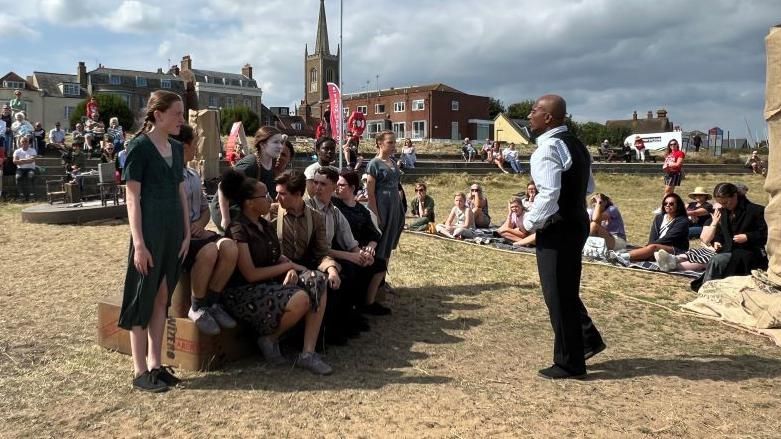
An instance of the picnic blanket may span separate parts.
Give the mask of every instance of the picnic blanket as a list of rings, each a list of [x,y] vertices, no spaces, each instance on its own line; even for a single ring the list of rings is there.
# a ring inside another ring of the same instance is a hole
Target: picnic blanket
[[[457,240],[439,235],[434,235],[426,232],[404,231],[412,234],[443,239],[456,242],[475,245],[480,245],[488,248],[524,254],[534,255],[536,252],[534,247],[515,246],[503,238],[496,236],[495,232],[499,227],[491,227],[489,228],[481,228],[475,229],[475,237],[470,239]],[[615,261],[611,261],[605,258],[597,258],[584,256],[582,260],[586,263],[642,270],[660,274],[668,274],[682,276],[690,278],[698,278],[702,272],[694,271],[676,271],[668,272],[662,271],[656,263],[651,261],[633,262],[623,261],[619,260]],[[636,248],[630,244],[628,248]]]
[[[759,270],[754,270],[750,276],[736,276],[725,279],[710,281],[703,284],[698,293],[698,297],[692,301],[680,306],[683,310],[719,320],[725,322],[733,323],[768,337],[772,339],[776,345],[781,346],[781,286],[776,285],[768,280],[766,272]]]

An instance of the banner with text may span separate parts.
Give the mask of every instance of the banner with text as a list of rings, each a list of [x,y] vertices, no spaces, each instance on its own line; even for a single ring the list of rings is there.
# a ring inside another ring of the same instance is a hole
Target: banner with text
[[[344,118],[342,106],[342,101],[340,89],[336,84],[328,82],[327,85],[330,103],[330,114],[331,134],[338,142],[342,142],[343,117]]]

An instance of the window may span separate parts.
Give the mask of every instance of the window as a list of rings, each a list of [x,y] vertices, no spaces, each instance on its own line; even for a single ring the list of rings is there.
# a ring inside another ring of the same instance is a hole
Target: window
[[[384,123],[380,121],[373,121],[375,122],[371,122],[367,123],[367,129],[370,136],[375,134],[383,130],[384,128]]]
[[[229,108],[233,108],[234,104],[234,99],[232,96],[228,96],[227,98],[226,96],[226,107]]]
[[[358,106],[357,108],[357,112],[361,113],[365,115],[367,114],[367,106],[363,105],[364,106]]]
[[[146,107],[149,96],[138,95],[138,103],[139,101],[138,107],[140,108],[144,108]]]
[[[421,100],[413,100],[412,103],[412,111],[421,111],[425,108],[423,99],[419,99]]]
[[[113,85],[121,85],[121,76],[118,76],[110,75],[110,84]]]
[[[217,107],[217,101],[215,96],[214,95],[210,95],[209,97],[208,95],[208,106],[211,107]]]
[[[14,81],[3,81],[3,88],[22,89],[26,88],[24,82]]]
[[[426,121],[412,121],[412,133],[411,137],[414,139],[422,139],[426,137]]]
[[[374,113],[377,114],[384,114],[385,112],[385,105],[383,104],[375,104],[375,109]]]
[[[251,108],[251,100],[247,98],[246,97],[243,101],[243,103],[244,107],[252,109]]]
[[[166,89],[171,89],[172,87],[172,83],[170,79],[162,79],[161,82],[161,88]]]
[[[334,82],[334,74],[333,69],[329,68],[326,71],[326,82]]]
[[[405,103],[404,101],[400,101],[398,102],[394,102],[394,112],[404,112],[405,110]]]
[[[318,82],[317,75],[317,70],[313,68],[313,69],[310,70],[310,92],[316,92],[318,88],[317,85],[317,80]]]
[[[147,87],[147,78],[143,77],[136,77],[136,86],[139,87]]]
[[[392,126],[392,129],[396,137],[399,138],[405,137],[405,123],[403,122],[394,122]]]
[[[296,130],[301,130],[302,128],[302,123],[300,122],[294,122],[293,124],[292,122],[292,127]]]
[[[452,101],[451,102],[451,110],[454,111],[459,111],[459,101],[455,100],[454,100]]]
[[[346,120],[349,116],[350,112],[349,107],[343,107],[343,114],[344,114],[343,118]]]
[[[69,120],[71,115],[75,111],[75,107],[71,106],[65,106],[64,109],[64,118],[65,120]]]
[[[79,96],[80,94],[80,88],[79,84],[69,83],[64,83],[63,86],[63,95],[70,96]]]

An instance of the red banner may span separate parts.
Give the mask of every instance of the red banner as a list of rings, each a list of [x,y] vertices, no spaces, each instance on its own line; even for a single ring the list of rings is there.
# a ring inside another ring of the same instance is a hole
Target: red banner
[[[343,116],[341,93],[339,88],[336,84],[328,82],[327,85],[329,95],[330,107],[330,114],[331,134],[341,145],[342,137]]]

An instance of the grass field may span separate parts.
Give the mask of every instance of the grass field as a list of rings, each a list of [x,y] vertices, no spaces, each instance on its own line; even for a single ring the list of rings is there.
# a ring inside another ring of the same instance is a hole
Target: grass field
[[[584,269],[582,295],[609,348],[589,362],[589,380],[558,383],[535,378],[536,370],[551,363],[552,334],[540,292],[534,258],[405,234],[391,262],[389,278],[399,293],[388,297],[393,316],[373,319],[371,331],[344,348],[329,348],[326,360],[336,368],[331,377],[317,377],[296,369],[270,369],[256,356],[211,373],[182,373],[185,385],[159,396],[130,391],[131,359],[96,346],[96,300],[121,291],[128,241],[128,225],[120,223],[85,227],[21,224],[19,204],[0,205],[0,259],[3,263],[0,297],[0,437],[505,437],[778,437],[781,376],[781,351],[765,339],[709,321],[692,318],[670,311],[693,297],[684,278],[587,265]],[[612,195],[624,214],[630,241],[641,243],[646,239],[651,210],[659,204],[662,186],[660,178],[598,175],[598,189]],[[526,178],[500,175],[472,180],[465,176],[435,176],[428,181],[441,220],[452,204],[452,193],[475,181],[486,186],[493,219],[504,217],[506,198],[525,187]],[[727,177],[689,175],[680,192],[687,193],[696,185],[710,187],[722,180],[742,181],[752,188],[748,196],[761,204],[767,201],[756,176]]]

